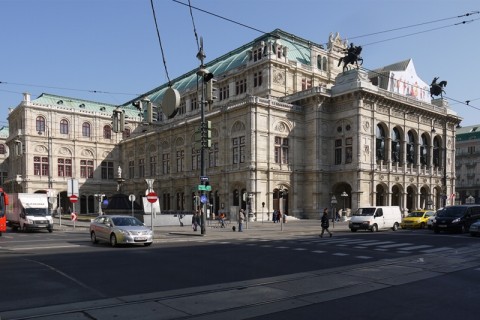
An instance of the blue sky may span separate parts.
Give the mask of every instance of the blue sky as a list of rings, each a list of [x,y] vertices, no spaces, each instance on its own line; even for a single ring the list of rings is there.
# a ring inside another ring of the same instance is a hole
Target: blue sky
[[[166,82],[167,78],[163,62],[165,58],[169,78],[173,79],[197,67],[199,63],[196,57],[198,50],[189,8],[179,2],[188,4],[188,0],[153,0],[164,53],[162,57],[153,17],[150,0],[0,0],[0,127],[7,124],[8,108],[17,106],[21,101],[23,92],[29,92],[34,99],[42,92],[113,104],[121,104]],[[207,62],[277,28],[317,43],[326,43],[331,32],[339,32],[341,37],[363,47],[364,68],[371,69],[412,58],[418,75],[428,84],[435,77],[449,81],[445,91],[451,108],[463,118],[462,126],[480,124],[479,56],[480,48],[480,14],[457,17],[480,10],[479,0],[355,0],[243,0],[239,1],[217,0],[190,0],[191,5],[242,24],[237,24],[192,8],[197,35],[203,37]],[[399,30],[379,33],[393,28]]]

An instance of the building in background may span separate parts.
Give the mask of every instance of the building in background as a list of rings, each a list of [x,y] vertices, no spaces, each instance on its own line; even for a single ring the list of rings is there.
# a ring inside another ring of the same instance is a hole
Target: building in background
[[[450,108],[444,99],[431,99],[427,84],[417,76],[411,59],[368,72],[354,68],[344,72],[338,61],[344,56],[348,44],[337,35],[331,34],[326,47],[277,29],[203,65],[214,76],[217,100],[206,102],[205,86],[195,69],[171,81],[171,86],[179,92],[179,106],[173,117],[163,113],[162,102],[170,84],[164,84],[120,106],[116,106],[45,94],[32,101],[26,93],[23,102],[9,114],[10,134],[6,141],[10,151],[8,185],[31,193],[52,188],[59,194],[65,195],[67,180],[72,177],[80,180],[81,212],[94,212],[94,194],[103,193],[110,196],[117,191],[116,168],[120,167],[124,181],[122,186],[124,194],[145,195],[145,179],[153,179],[163,213],[193,210],[196,204],[201,173],[201,149],[197,143],[202,115],[201,104],[205,107],[205,119],[211,123],[211,146],[206,153],[206,173],[212,190],[207,192],[208,204],[213,212],[225,211],[235,213],[241,208],[250,210],[261,220],[267,217],[267,213],[277,209],[298,218],[316,218],[324,207],[334,206],[348,213],[360,206],[371,205],[398,205],[405,211],[422,208],[438,208],[449,203],[448,195],[455,192],[455,136],[457,126],[461,120]],[[115,110],[123,112],[128,123],[121,134],[112,133],[112,115]]]
[[[480,165],[478,165],[480,158],[480,125],[474,125],[457,129],[456,144],[457,142],[456,155],[456,177],[457,183],[455,197],[455,202],[463,204],[476,203],[480,203]]]

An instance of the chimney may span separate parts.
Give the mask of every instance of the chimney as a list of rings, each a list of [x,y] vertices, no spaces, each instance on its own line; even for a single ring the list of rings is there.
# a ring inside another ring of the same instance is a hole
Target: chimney
[[[26,92],[24,93],[23,94],[23,101],[29,103],[30,101],[30,94]]]

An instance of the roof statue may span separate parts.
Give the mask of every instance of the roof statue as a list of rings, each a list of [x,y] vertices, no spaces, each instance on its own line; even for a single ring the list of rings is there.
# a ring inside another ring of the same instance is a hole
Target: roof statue
[[[444,80],[437,83],[437,81],[439,78],[440,77],[435,77],[432,82],[430,86],[430,91],[431,97],[433,100],[433,96],[438,96],[440,95],[442,99],[443,97],[443,93],[445,93],[446,92],[442,89],[447,86],[447,81]]]
[[[347,69],[348,71],[348,65],[351,64],[356,64],[358,70],[359,66],[359,62],[358,64],[359,60],[361,66],[363,64],[363,60],[360,56],[361,50],[362,52],[362,47],[360,46],[355,46],[352,42],[348,48],[343,50],[345,54],[345,56],[340,58],[339,61],[338,65],[339,67],[342,62],[344,63],[343,68],[344,73]]]

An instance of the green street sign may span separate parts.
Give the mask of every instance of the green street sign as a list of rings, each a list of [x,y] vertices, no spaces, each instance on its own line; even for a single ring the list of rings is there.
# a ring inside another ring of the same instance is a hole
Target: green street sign
[[[201,191],[211,191],[211,186],[209,185],[198,185],[198,190]]]

